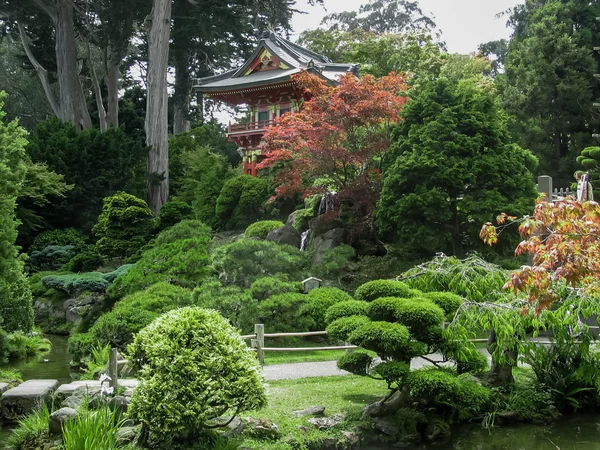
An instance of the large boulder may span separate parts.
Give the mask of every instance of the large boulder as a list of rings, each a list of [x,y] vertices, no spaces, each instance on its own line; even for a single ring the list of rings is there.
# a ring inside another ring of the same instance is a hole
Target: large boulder
[[[308,249],[314,251],[312,262],[315,265],[322,263],[324,253],[340,245],[344,244],[346,233],[345,229],[341,228],[335,228],[328,231],[322,235],[311,238],[309,242]]]
[[[267,236],[266,240],[274,242],[278,244],[283,244],[290,245],[297,248],[300,248],[301,242],[301,235],[296,229],[289,225],[285,225],[285,226],[272,230]]]
[[[56,411],[51,414],[49,418],[49,432],[52,434],[61,434],[64,427],[67,422],[79,419],[78,418],[78,413],[75,409],[68,407],[63,407]]]

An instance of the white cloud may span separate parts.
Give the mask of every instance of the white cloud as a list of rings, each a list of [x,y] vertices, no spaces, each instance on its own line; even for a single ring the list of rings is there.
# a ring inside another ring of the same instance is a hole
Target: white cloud
[[[420,7],[427,14],[435,17],[435,21],[443,33],[442,38],[446,41],[449,51],[453,53],[468,53],[476,51],[479,44],[493,40],[509,38],[511,30],[506,27],[507,17],[496,18],[496,15],[523,2],[523,0],[419,0]],[[301,0],[297,8],[308,13],[306,14],[295,14],[292,24],[296,35],[305,30],[318,27],[321,20],[326,13],[357,10],[367,0],[324,0],[324,7],[320,6],[310,7],[305,0]]]

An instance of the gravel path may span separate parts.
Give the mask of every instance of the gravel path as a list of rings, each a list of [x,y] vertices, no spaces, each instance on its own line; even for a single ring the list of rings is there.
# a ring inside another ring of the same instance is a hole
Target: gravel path
[[[321,362],[312,362],[268,365],[263,367],[263,369],[266,380],[298,379],[303,378],[331,376],[348,375],[348,372],[338,369],[336,365],[336,361],[325,361]],[[411,368],[416,369],[431,365],[431,363],[421,358],[414,358],[411,363]],[[442,356],[438,354],[432,354],[427,357],[434,360],[439,360]]]

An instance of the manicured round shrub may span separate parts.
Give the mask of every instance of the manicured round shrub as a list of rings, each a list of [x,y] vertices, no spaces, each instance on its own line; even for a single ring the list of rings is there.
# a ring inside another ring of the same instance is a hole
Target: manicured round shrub
[[[314,326],[314,323],[310,316],[298,314],[305,300],[304,294],[290,293],[275,295],[259,303],[258,308],[258,313],[260,318],[265,325],[267,332],[301,332],[306,331]]]
[[[328,309],[325,315],[325,322],[328,324],[340,318],[345,317],[354,316],[367,315],[368,307],[368,303],[363,301],[355,300],[349,300],[347,301],[343,301],[335,304]]]
[[[132,255],[148,241],[155,225],[152,212],[144,200],[124,192],[119,191],[113,195],[104,199],[102,211],[92,231],[98,240],[96,244],[99,253],[111,257],[126,257]]]
[[[310,291],[305,297],[305,302],[301,311],[301,314],[305,314],[311,317],[314,322],[315,330],[319,331],[324,330],[326,325],[325,316],[328,309],[335,304],[345,301],[349,301],[353,300],[351,296],[340,289],[333,287],[323,287]]]
[[[173,448],[173,440],[185,440],[191,442],[210,427],[210,421],[231,411],[235,413],[261,408],[267,403],[263,377],[254,352],[241,340],[237,331],[217,312],[194,307],[187,307],[166,313],[137,334],[128,352],[134,365],[139,371],[140,384],[134,391],[128,414],[141,422],[159,448]]]
[[[413,371],[406,377],[412,398],[416,400],[421,410],[426,411],[433,411],[443,418],[451,420],[465,421],[479,416],[485,409],[490,397],[490,390],[474,382],[466,380],[459,377],[450,369],[426,368]]]
[[[369,304],[367,313],[370,319],[374,321],[384,321],[393,322],[397,321],[399,305],[399,298],[393,297],[383,297],[375,300],[370,303]]]
[[[191,304],[192,294],[189,290],[163,282],[150,286],[147,290],[136,292],[127,296],[115,304],[112,310],[100,316],[88,332],[93,338],[94,342],[102,346],[109,344],[113,347],[124,348],[132,341],[134,335],[160,315],[170,310]]]
[[[327,326],[326,330],[330,338],[345,342],[349,340],[350,334],[355,330],[366,323],[370,322],[369,318],[365,316],[351,316],[347,317],[343,317],[334,321]]]
[[[36,236],[30,248],[30,251],[40,251],[50,246],[72,246],[75,248],[81,248],[85,244],[86,238],[82,233],[73,228],[67,228],[63,229],[44,231]]]
[[[302,289],[302,284],[299,282],[291,282],[285,281],[277,277],[264,277],[258,279],[251,284],[250,291],[252,297],[260,301],[267,299],[267,298],[277,294],[290,293],[300,293]]]
[[[52,245],[40,250],[34,250],[29,253],[29,258],[27,262],[27,265],[30,272],[54,270],[57,270],[70,261],[77,253],[76,247],[72,245],[63,245],[65,246]]]
[[[118,277],[126,275],[134,266],[135,268],[135,264],[124,264],[113,271],[104,274],[103,277],[106,280],[110,283],[114,282]]]
[[[210,227],[201,221],[188,219],[189,220],[184,220],[159,233],[154,242],[154,247],[170,243],[183,239],[212,238],[212,231]]]
[[[422,294],[422,297],[426,298],[430,300],[442,308],[446,316],[446,319],[451,320],[453,319],[454,315],[458,309],[462,304],[464,302],[463,298],[456,294],[449,292],[430,292]]]
[[[337,363],[337,367],[342,370],[344,370],[357,375],[367,375],[374,359],[369,354],[369,353],[363,350],[357,350],[355,351],[341,356]]]
[[[383,322],[369,322],[359,327],[350,334],[349,341],[353,344],[375,352],[383,359],[392,358],[404,360],[410,344],[410,335],[408,329],[403,325],[395,323]]]
[[[272,220],[267,220],[263,221],[256,222],[247,227],[245,231],[245,237],[249,238],[256,237],[262,239],[266,239],[267,235],[272,231],[278,228],[285,226],[284,222]]]
[[[444,321],[445,315],[443,310],[433,302],[423,298],[414,298],[410,299],[397,299],[396,320],[410,328],[412,333],[423,331],[431,327],[438,326]]]
[[[366,283],[357,288],[354,297],[359,300],[370,301],[376,300],[377,298],[388,297],[408,298],[411,297],[411,289],[404,283],[392,280],[375,280]]]
[[[161,231],[166,229],[188,218],[192,215],[192,207],[188,204],[182,201],[176,199],[172,199],[161,207],[158,217],[158,230]]]
[[[264,179],[247,175],[242,175],[229,179],[223,186],[216,202],[215,213],[220,223],[221,227],[227,230],[245,229],[249,225],[259,219],[262,214],[261,207],[266,200],[268,195],[268,182]]]

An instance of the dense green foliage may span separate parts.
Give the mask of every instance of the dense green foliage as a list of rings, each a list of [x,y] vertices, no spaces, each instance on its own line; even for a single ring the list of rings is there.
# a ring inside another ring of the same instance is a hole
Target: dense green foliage
[[[252,297],[260,301],[277,294],[290,293],[299,293],[302,288],[301,282],[288,282],[276,277],[263,277],[254,281],[250,287],[250,292]]]
[[[254,324],[258,322],[258,300],[251,295],[249,291],[244,291],[236,286],[223,286],[220,282],[216,281],[206,281],[200,286],[194,289],[193,294],[193,304],[199,307],[216,310],[234,326],[240,330],[243,334],[254,332]]]
[[[16,201],[22,186],[26,172],[25,137],[25,131],[19,127],[16,121],[8,123],[4,121],[5,114],[2,110],[3,105],[4,93],[0,93],[0,326],[7,331],[13,331],[20,330],[29,332],[33,324],[33,314],[30,288],[23,271],[24,264],[18,255],[18,251],[15,245],[18,224],[15,218]]]
[[[152,212],[145,201],[124,192],[118,192],[113,195],[104,199],[102,212],[92,230],[98,240],[96,245],[100,253],[109,257],[125,257],[133,254],[148,241],[155,225]]]
[[[47,164],[49,169],[64,176],[65,183],[74,185],[73,189],[65,193],[65,198],[40,209],[40,213],[51,227],[58,228],[72,227],[89,231],[101,212],[103,199],[120,190],[141,194],[144,186],[143,172],[145,161],[145,150],[138,141],[131,138],[120,128],[112,128],[102,133],[97,129],[91,129],[80,132],[71,124],[63,122],[56,118],[41,122],[30,135],[27,151],[33,161]]]
[[[419,407],[424,410],[434,411],[440,416],[447,419],[456,419],[460,421],[469,420],[480,416],[485,409],[490,398],[490,393],[489,389],[480,385],[473,381],[460,378],[450,370],[444,370],[427,368],[414,371],[408,376],[407,383],[413,398],[418,399]]]
[[[109,294],[114,298],[121,298],[127,295],[147,288],[153,284],[165,281],[179,286],[192,288],[200,284],[211,273],[210,260],[207,249],[210,243],[210,235],[206,234],[208,230],[206,226],[200,223],[196,229],[194,222],[184,221],[164,231],[158,235],[157,242],[161,243],[143,252],[141,258],[128,273],[117,278],[109,290]]]
[[[171,285],[165,282],[152,285],[147,289],[126,296],[115,304],[112,310],[101,316],[89,330],[95,344],[103,346],[107,344],[111,346],[123,349],[132,342],[134,335],[160,315],[168,311],[191,304],[191,291],[180,287]]]
[[[73,228],[61,229],[44,231],[38,234],[33,241],[29,251],[41,251],[50,246],[72,246],[78,249],[85,245],[85,236],[80,232]]]
[[[260,219],[262,215],[261,209],[263,204],[267,199],[268,191],[268,184],[264,179],[250,176],[251,175],[239,175],[229,180],[224,184],[218,197],[216,203],[215,213],[222,228],[229,230],[243,229],[252,223]]]
[[[221,280],[226,283],[236,284],[247,287],[255,280],[266,276],[279,276],[285,279],[301,281],[307,262],[306,254],[291,246],[278,244],[268,241],[243,239],[235,242],[218,247],[212,255],[214,268],[218,273]]]
[[[192,210],[191,206],[184,202],[177,199],[172,199],[162,206],[158,218],[158,231],[162,231],[182,221],[182,220],[190,218],[192,214]]]
[[[52,289],[59,290],[68,295],[76,295],[84,291],[99,292],[105,292],[110,283],[105,276],[109,274],[104,274],[97,272],[90,272],[92,273],[76,274],[52,275],[47,276],[42,279],[42,283],[46,289]]]
[[[270,332],[302,332],[310,329],[314,329],[314,322],[310,316],[305,314],[298,314],[305,301],[305,295],[296,293],[285,293],[275,295],[259,303],[257,312],[261,321]]]
[[[238,333],[216,312],[199,308],[189,307],[176,310],[163,315],[137,334],[133,343],[129,348],[131,359],[139,371],[140,384],[134,392],[129,412],[135,418],[139,419],[157,442],[161,442],[164,448],[170,448],[172,442],[182,438],[190,440],[206,431],[212,420],[229,412],[233,415],[264,406],[266,399],[262,376],[254,354],[240,338]]]
[[[104,405],[95,410],[80,408],[77,420],[71,420],[66,422],[63,430],[63,436],[64,450],[83,450],[88,448],[107,449],[115,449],[119,448],[118,441],[118,431],[122,421],[117,410]]]
[[[283,222],[272,220],[268,220],[266,221],[262,221],[256,222],[247,227],[245,231],[245,237],[249,238],[254,237],[265,239],[269,233],[271,231],[284,226],[285,225]]]
[[[304,303],[299,313],[308,315],[313,321],[313,327],[315,331],[321,331],[325,329],[326,323],[325,317],[328,309],[335,304],[346,301],[351,301],[352,297],[344,291],[334,287],[324,287],[312,290],[305,296]]]
[[[478,235],[481,225],[500,211],[519,216],[530,213],[537,195],[531,171],[536,168],[536,158],[529,152],[512,143],[507,132],[506,121],[493,86],[480,77],[449,73],[434,80],[421,84],[411,92],[411,100],[403,110],[403,120],[398,126],[395,133],[396,142],[390,150],[390,157],[396,158],[384,172],[384,183],[377,209],[377,223],[390,239],[394,239],[410,247],[430,253],[444,251],[462,257],[468,249],[483,247]]]
[[[409,286],[402,282],[391,280],[375,280],[366,283],[358,287],[355,292],[354,297],[359,300],[372,301],[382,297],[391,297],[408,298],[413,296]]]
[[[170,143],[170,171],[171,195],[175,195],[181,201],[186,203],[192,207],[195,217],[215,228],[220,225],[215,212],[216,203],[223,186],[228,179],[233,177],[235,173],[224,156],[214,152],[218,149],[228,148],[229,143],[222,144],[224,138],[209,131],[207,136],[205,130],[214,130],[214,127],[204,126],[186,133],[171,137]]]
[[[39,251],[37,250],[30,251],[27,266],[30,272],[42,271],[57,270],[70,261],[76,254],[77,249],[71,245],[58,246],[60,245],[51,245]]]
[[[510,127],[512,133],[523,147],[531,150],[540,160],[540,173],[554,177],[554,187],[566,188],[573,182],[572,175],[576,168],[575,159],[585,147],[598,144],[591,134],[598,132],[599,123],[593,103],[600,95],[600,87],[594,77],[597,70],[597,57],[593,49],[600,37],[596,19],[600,14],[600,4],[583,0],[530,1],[517,5],[512,11],[509,22],[514,30],[504,61],[504,73],[498,76],[498,84],[505,109],[511,116]]]

